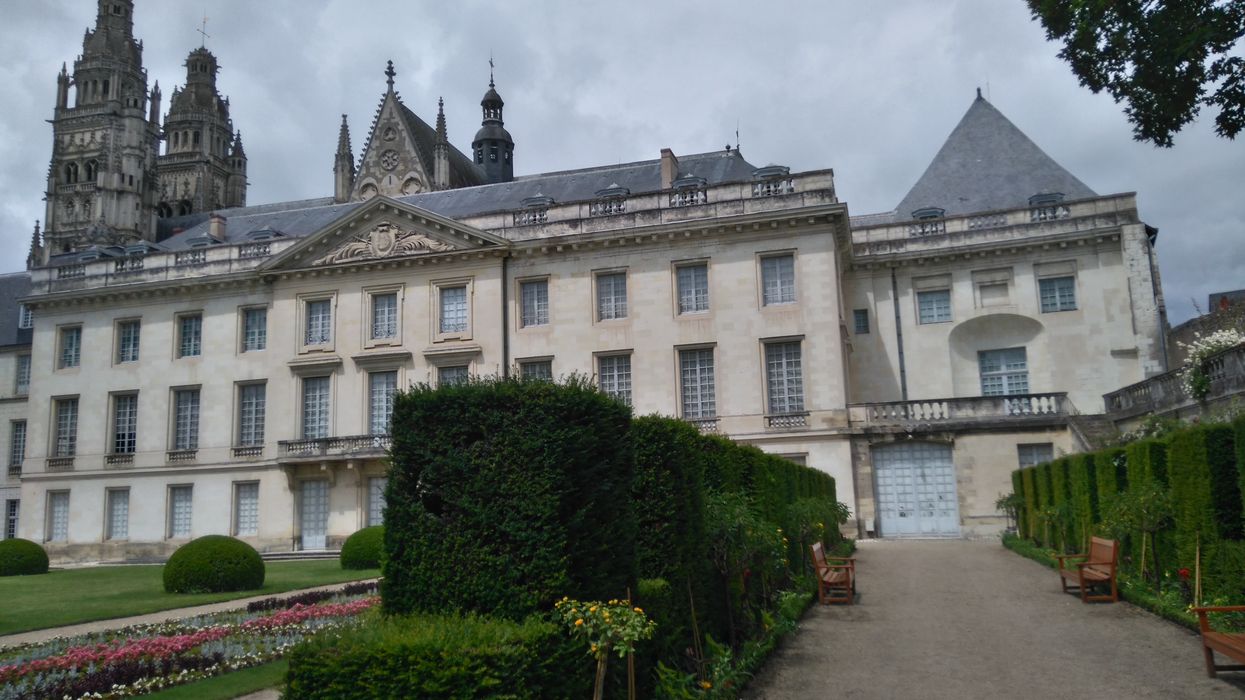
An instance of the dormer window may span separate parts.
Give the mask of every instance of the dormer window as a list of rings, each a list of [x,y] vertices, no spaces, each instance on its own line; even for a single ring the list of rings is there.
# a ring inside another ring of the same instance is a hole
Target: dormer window
[[[542,224],[547,221],[548,207],[556,202],[552,197],[537,193],[538,194],[523,199],[521,203],[524,210],[514,213],[514,225],[523,225]]]
[[[704,178],[689,174],[676,179],[672,184],[672,190],[670,194],[669,203],[671,207],[680,207],[697,205],[707,203],[707,183]]]
[[[1034,195],[1029,198],[1029,206],[1034,207],[1049,206],[1058,204],[1062,202],[1065,196],[1063,193],[1054,192],[1056,193],[1041,193]]]
[[[627,197],[629,193],[629,189],[614,183],[608,187],[595,192],[597,200],[590,204],[590,216],[604,216],[625,213]]]
[[[1029,197],[1030,211],[1030,222],[1036,222],[1047,221],[1068,218],[1071,210],[1063,204],[1064,193],[1040,193]]]
[[[795,190],[789,167],[771,164],[753,171],[753,184],[752,193],[753,197],[773,196],[793,193]]]
[[[945,216],[945,209],[934,207],[926,207],[912,211],[912,218],[920,221],[942,218]]]

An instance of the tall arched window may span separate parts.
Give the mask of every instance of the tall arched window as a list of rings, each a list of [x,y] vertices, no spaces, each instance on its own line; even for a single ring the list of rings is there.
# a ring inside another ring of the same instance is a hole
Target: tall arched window
[[[79,167],[77,163],[70,162],[65,167],[65,182],[68,184],[76,184],[79,180]]]
[[[98,161],[94,160],[91,160],[86,163],[85,174],[85,182],[92,183],[96,182],[98,173]]]

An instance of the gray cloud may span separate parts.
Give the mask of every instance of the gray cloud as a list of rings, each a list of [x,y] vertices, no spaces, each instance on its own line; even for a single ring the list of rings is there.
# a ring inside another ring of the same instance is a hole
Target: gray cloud
[[[160,2],[137,0],[136,25],[149,74],[167,94],[185,78],[181,62],[200,39],[196,31],[206,4],[208,44],[223,65],[219,81],[250,156],[251,203],[324,196],[332,191],[331,167],[340,114],[349,114],[356,152],[361,148],[384,86],[384,61],[394,59],[405,104],[432,121],[438,96],[444,96],[451,140],[465,151],[479,123],[479,100],[487,85],[489,50],[496,58],[498,89],[506,100],[506,125],[516,139],[516,172],[522,174],[652,158],[665,146],[679,153],[708,151],[734,142],[737,123],[743,152],[755,164],[783,163],[798,171],[834,167],[840,195],[855,214],[889,210],[904,196],[982,86],[994,104],[1051,155],[1099,193],[1136,191],[1143,219],[1161,229],[1159,248],[1164,287],[1173,322],[1189,317],[1210,292],[1245,287],[1245,213],[1238,196],[1245,181],[1245,144],[1215,138],[1206,118],[1188,128],[1168,151],[1135,142],[1118,104],[1081,88],[1018,0],[852,2],[845,0],[780,3],[695,2],[561,3],[305,0]],[[33,222],[42,218],[56,72],[80,52],[82,31],[94,22],[95,3],[88,0],[0,1],[0,80],[9,96],[0,117],[0,272],[22,268]]]

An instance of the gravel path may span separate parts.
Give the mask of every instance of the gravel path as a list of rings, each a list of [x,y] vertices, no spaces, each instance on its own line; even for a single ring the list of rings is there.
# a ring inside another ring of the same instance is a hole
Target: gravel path
[[[863,541],[858,551],[858,602],[852,606],[814,606],[742,696],[756,700],[798,700],[806,698],[1053,698],[1057,697],[1198,699],[1240,697],[1245,691],[1245,674],[1221,674],[1219,680],[1206,677],[1198,636],[1126,603],[1085,605],[1077,597],[1061,593],[1056,573],[1005,549],[996,541]]]

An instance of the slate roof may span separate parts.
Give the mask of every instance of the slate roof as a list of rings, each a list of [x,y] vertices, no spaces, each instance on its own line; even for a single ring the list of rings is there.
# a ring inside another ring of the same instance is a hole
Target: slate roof
[[[434,166],[434,147],[437,140],[436,131],[399,100],[398,107],[408,130],[412,135],[421,160],[430,174]],[[487,182],[485,175],[473,161],[451,144],[450,149],[450,182],[452,187],[461,187],[480,184]]]
[[[32,286],[29,272],[16,272],[18,273],[0,274],[0,347],[18,345],[29,345],[32,341],[32,329],[18,329],[19,313],[19,304],[17,300],[29,294]]]
[[[1029,197],[1041,193],[1063,193],[1068,200],[1095,197],[1096,193],[1050,157],[999,111],[979,94],[920,178],[895,209],[894,220],[910,219],[914,210],[929,207],[942,208],[948,216],[1028,206]]]
[[[633,195],[661,190],[660,159],[517,177],[514,181],[411,195],[398,198],[410,204],[450,218],[463,218],[487,213],[521,208],[523,199],[539,194],[551,197],[557,203],[594,200],[598,191],[616,185],[629,189]],[[310,235],[349,213],[363,202],[335,204],[331,197],[222,210],[216,212],[227,218],[226,235],[229,243],[244,242],[252,231],[268,228],[293,237]],[[705,179],[708,186],[731,182],[751,181],[754,168],[737,150],[679,156],[679,176],[694,175]],[[160,247],[167,250],[188,249],[190,240],[208,231],[208,214],[196,214],[160,221]],[[184,230],[173,234],[176,227]]]

